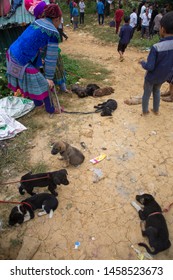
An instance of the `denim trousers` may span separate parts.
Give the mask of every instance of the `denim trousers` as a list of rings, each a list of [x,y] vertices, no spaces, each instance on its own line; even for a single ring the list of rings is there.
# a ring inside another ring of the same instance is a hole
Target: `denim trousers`
[[[153,94],[153,110],[154,112],[158,112],[159,111],[160,101],[160,89],[162,84],[153,84],[148,81],[145,78],[144,85],[144,91],[142,99],[142,109],[143,113],[147,113],[148,111],[149,101],[151,94],[152,92]]]

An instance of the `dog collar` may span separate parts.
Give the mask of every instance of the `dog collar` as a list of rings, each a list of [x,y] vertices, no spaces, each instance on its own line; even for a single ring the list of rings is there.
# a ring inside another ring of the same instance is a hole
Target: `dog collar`
[[[20,204],[22,204],[29,206],[32,210],[32,206],[27,202],[23,202]]]
[[[153,215],[162,214],[162,212],[154,212],[149,215],[147,216],[149,217]]]

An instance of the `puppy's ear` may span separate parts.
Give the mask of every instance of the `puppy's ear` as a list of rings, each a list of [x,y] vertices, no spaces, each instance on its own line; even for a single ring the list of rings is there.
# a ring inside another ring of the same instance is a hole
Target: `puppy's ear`
[[[68,175],[68,173],[66,169],[62,169],[62,172],[67,175]]]
[[[61,183],[60,178],[59,180],[59,176],[54,176],[53,181],[56,185],[60,185]]]
[[[144,194],[144,199],[145,203],[150,203],[148,202],[154,201],[154,197],[152,195],[148,194]]]

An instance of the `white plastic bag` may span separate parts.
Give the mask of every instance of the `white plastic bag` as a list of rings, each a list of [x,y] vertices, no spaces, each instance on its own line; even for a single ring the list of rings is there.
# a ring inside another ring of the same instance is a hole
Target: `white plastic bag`
[[[7,96],[9,97],[5,97],[1,99],[0,100],[0,111],[5,113],[11,117],[15,118],[16,119],[26,114],[32,110],[35,106],[33,101],[25,98],[18,97],[12,96]]]
[[[22,131],[27,129],[26,127],[17,121],[13,118],[12,118],[5,113],[0,110],[0,140],[3,140],[8,139],[13,137],[18,133],[22,132]]]

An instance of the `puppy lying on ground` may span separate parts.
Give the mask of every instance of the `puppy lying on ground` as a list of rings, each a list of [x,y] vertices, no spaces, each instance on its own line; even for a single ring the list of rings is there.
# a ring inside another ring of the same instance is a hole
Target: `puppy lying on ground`
[[[79,165],[83,162],[85,158],[83,154],[77,148],[73,147],[67,143],[63,141],[59,141],[59,142],[54,143],[51,153],[54,155],[58,153],[60,153],[60,154],[64,160],[66,160],[67,167],[70,164],[75,166]]]
[[[87,96],[93,96],[95,90],[99,89],[100,87],[96,84],[88,84],[86,87],[86,92]]]
[[[80,86],[76,84],[71,86],[71,91],[77,94],[79,96],[77,97],[84,98],[82,97],[86,97],[89,95],[86,93],[86,89],[87,88],[83,87]]]
[[[135,97],[131,97],[128,99],[124,100],[124,103],[128,105],[135,105],[142,104],[142,97],[138,96],[133,96]]]
[[[101,112],[101,116],[112,116],[112,112],[117,109],[117,104],[116,100],[112,99],[108,99],[107,101],[97,105],[98,106],[94,106],[94,108],[98,109],[94,112]]]
[[[54,190],[58,187],[56,186],[61,184],[65,185],[68,185],[69,183],[67,176],[68,174],[66,169],[60,169],[62,170],[52,172],[44,173],[32,174],[32,172],[30,172],[21,177],[21,183],[21,184],[19,188],[19,192],[22,196],[25,192],[23,191],[25,190],[31,195],[35,195],[35,193],[33,191],[34,187],[44,187],[48,186],[48,190],[54,195],[56,196],[59,194]],[[26,182],[22,182],[22,181],[24,181]]]
[[[54,212],[56,210],[58,206],[58,202],[57,198],[53,195],[48,193],[40,193],[42,194],[37,194],[24,200],[18,205],[13,208],[12,209],[9,218],[9,225],[13,226],[16,224],[22,224],[22,223],[34,218],[35,214],[34,215],[34,211],[38,209],[42,209],[38,214],[38,216],[43,216],[41,215],[49,214],[49,218],[52,218],[53,214],[53,210]]]
[[[109,95],[113,93],[114,91],[115,90],[111,87],[103,87],[105,88],[100,88],[95,90],[93,94],[93,97],[100,97],[105,95]]]
[[[132,205],[135,207],[139,214],[140,219],[146,223],[141,223],[142,228],[142,235],[148,237],[150,247],[154,249],[153,250],[148,247],[145,243],[138,243],[139,246],[141,246],[145,247],[148,253],[152,254],[156,254],[167,249],[171,246],[171,244],[169,240],[169,235],[167,225],[164,217],[162,214],[162,210],[158,203],[155,200],[152,195],[148,194],[145,194],[141,195],[137,195],[136,198],[137,201],[144,206],[143,209],[138,205],[137,206],[136,202],[132,202]]]

